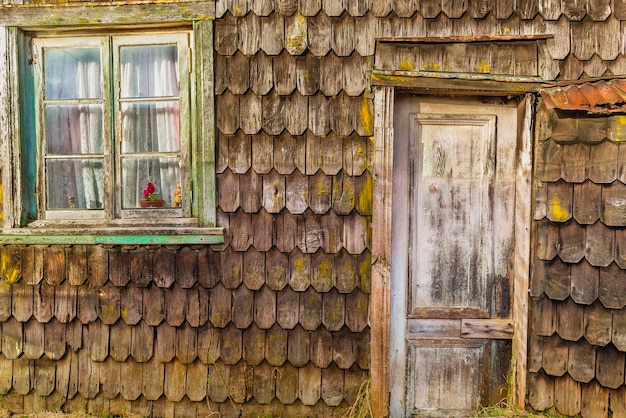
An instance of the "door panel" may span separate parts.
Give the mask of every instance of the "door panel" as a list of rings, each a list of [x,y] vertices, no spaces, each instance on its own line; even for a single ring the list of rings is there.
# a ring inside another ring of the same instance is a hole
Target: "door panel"
[[[394,165],[393,194],[391,364],[391,416],[462,416],[488,402],[496,402],[506,395],[503,375],[507,377],[513,327],[509,317],[510,308],[509,279],[514,233],[517,104],[501,99],[446,99],[408,95],[397,97],[394,113]]]
[[[419,308],[472,308],[476,311],[487,312],[487,277],[492,274],[492,212],[490,204],[494,178],[494,158],[496,115],[466,115],[414,113],[409,135],[412,173],[412,231],[409,242],[419,256],[412,256],[409,274],[411,313],[418,316]]]
[[[414,395],[412,401],[409,405],[409,414],[418,414],[422,411],[433,409],[445,415],[450,415],[457,411],[465,410],[481,397],[482,387],[478,385],[466,385],[465,382],[484,382],[484,369],[486,352],[484,343],[457,344],[434,341],[410,344],[409,349],[409,376],[413,376],[409,383],[408,391]]]

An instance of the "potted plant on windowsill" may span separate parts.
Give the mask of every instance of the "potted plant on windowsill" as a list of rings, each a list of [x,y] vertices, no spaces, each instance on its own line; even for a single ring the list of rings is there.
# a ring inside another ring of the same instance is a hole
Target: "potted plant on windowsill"
[[[143,191],[143,196],[139,203],[141,208],[159,207],[163,207],[165,200],[159,199],[159,195],[156,191],[154,184],[148,180],[146,187]]]

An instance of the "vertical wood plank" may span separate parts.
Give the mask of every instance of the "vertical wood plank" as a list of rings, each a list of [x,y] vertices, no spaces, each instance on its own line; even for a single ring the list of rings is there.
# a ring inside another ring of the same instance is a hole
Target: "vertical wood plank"
[[[163,394],[164,376],[165,365],[157,360],[155,357],[150,361],[142,364],[142,393],[147,400],[157,400]]]
[[[322,381],[321,376],[321,370],[310,363],[304,367],[299,369],[299,397],[304,405],[315,405],[321,396],[321,385]]]
[[[269,365],[276,367],[282,366],[287,359],[287,344],[288,332],[282,328],[279,324],[276,324],[266,332],[265,345],[265,358]]]
[[[390,326],[389,317],[390,307],[391,273],[391,228],[392,216],[391,207],[393,164],[393,111],[394,89],[385,87],[376,87],[375,92],[374,143],[373,172],[377,178],[374,188],[372,235],[372,274],[372,295],[370,308],[372,329],[371,340],[371,362],[370,366],[372,410],[375,416],[384,416],[388,414],[389,396],[389,371],[387,364],[389,358]]]

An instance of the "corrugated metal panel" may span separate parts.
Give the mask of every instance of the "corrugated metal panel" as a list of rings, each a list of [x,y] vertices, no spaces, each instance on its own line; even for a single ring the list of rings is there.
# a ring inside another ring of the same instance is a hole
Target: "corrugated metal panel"
[[[573,110],[582,110],[596,114],[608,114],[622,112],[626,112],[626,79],[613,79],[566,86],[562,86],[540,89],[540,93],[544,100],[548,109]]]

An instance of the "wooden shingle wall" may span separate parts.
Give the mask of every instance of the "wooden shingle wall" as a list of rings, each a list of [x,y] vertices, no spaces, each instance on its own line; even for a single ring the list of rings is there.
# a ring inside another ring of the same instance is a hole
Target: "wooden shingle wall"
[[[327,417],[332,407],[349,405],[356,398],[369,363],[368,295],[370,258],[366,249],[353,254],[342,248],[335,253],[301,251],[295,246],[288,252],[247,247],[245,252],[234,248],[234,236],[230,246],[218,250],[201,246],[126,247],[72,246],[4,246],[0,254],[4,267],[0,298],[2,329],[0,363],[0,390],[3,406],[12,411],[56,410],[122,413],[127,412],[158,416],[203,416],[217,410],[224,416],[237,416],[243,411],[281,416],[299,416],[311,413]],[[272,226],[256,224],[256,230],[269,229],[274,236]]]
[[[622,20],[626,20],[625,0],[410,1],[398,0],[218,0],[215,22],[215,68],[218,225],[227,228],[226,244],[219,246],[144,247],[60,246],[6,246],[1,249],[0,318],[0,390],[2,405],[13,411],[57,410],[151,414],[155,416],[242,415],[329,416],[353,402],[369,368],[370,332],[369,322],[372,200],[373,105],[369,77],[373,67],[386,70],[461,71],[534,76],[560,80],[626,74]],[[620,204],[626,193],[620,117],[563,119],[545,111],[536,147],[536,245],[531,295],[528,405],[540,411],[553,407],[563,414],[594,416],[611,408],[615,416],[626,413],[618,407],[626,403],[624,321],[625,216]],[[488,66],[468,56],[438,48],[388,51],[383,61],[374,63],[375,37],[422,37],[551,34],[555,37],[539,44],[476,49]],[[580,127],[576,135],[569,134],[573,120]],[[499,59],[506,50],[511,62]],[[468,62],[446,59],[467,56]]]
[[[626,416],[625,360],[626,356],[626,229],[626,189],[624,116],[592,117],[574,112],[555,112],[540,105],[538,111],[535,174],[535,222],[536,234],[530,295],[529,366],[528,403],[536,410],[556,409],[559,413],[570,416],[596,417],[607,416]]]

